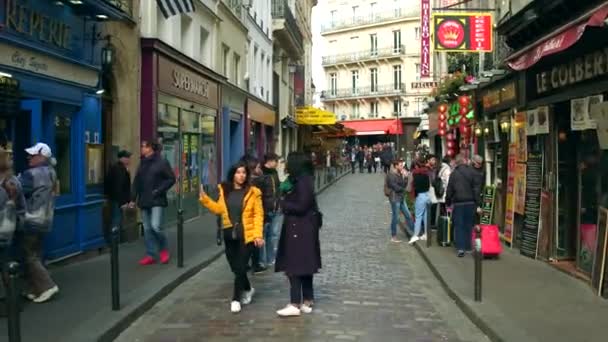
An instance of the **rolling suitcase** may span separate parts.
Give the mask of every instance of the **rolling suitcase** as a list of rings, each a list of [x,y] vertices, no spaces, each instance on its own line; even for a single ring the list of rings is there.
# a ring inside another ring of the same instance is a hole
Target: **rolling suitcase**
[[[502,245],[500,240],[499,227],[495,225],[480,224],[481,232],[481,252],[484,257],[498,257],[502,252]],[[472,246],[475,246],[475,231],[473,231],[472,236]]]
[[[447,247],[451,245],[453,236],[452,229],[451,216],[439,216],[437,224],[437,242],[439,246]]]

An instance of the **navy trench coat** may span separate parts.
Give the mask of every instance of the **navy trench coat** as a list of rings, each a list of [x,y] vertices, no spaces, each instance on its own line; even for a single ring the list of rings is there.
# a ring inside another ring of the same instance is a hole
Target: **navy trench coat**
[[[314,190],[314,182],[312,176],[301,176],[295,179],[294,190],[285,195],[281,202],[281,206],[284,216],[284,220],[280,236],[275,267],[275,272],[284,272],[288,275],[300,276],[303,275],[311,275],[318,272],[321,267],[321,258],[319,236],[319,229],[314,222],[314,216],[316,200]]]

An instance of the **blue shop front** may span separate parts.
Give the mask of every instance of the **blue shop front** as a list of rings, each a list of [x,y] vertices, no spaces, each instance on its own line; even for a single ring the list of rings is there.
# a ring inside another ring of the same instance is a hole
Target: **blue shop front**
[[[47,258],[52,260],[66,257],[105,245],[102,230],[103,184],[103,135],[101,130],[100,71],[100,42],[96,40],[99,22],[86,18],[96,17],[68,4],[45,0],[0,0],[0,84],[11,84],[12,91],[0,96],[13,96],[18,108],[1,107],[0,114],[0,144],[13,150],[16,174],[28,167],[24,148],[37,142],[47,143],[52,149],[57,162],[56,168],[58,180],[54,226],[46,241],[45,248]]]

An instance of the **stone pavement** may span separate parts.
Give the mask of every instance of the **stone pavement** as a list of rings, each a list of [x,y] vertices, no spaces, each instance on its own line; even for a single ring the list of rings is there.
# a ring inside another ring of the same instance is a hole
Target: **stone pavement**
[[[116,340],[124,342],[147,341],[333,341],[337,340],[356,341],[489,341],[486,337],[471,323],[449,298],[412,246],[389,243],[389,208],[382,191],[383,178],[379,175],[356,174],[346,176],[329,190],[318,196],[325,223],[321,237],[324,270],[315,277],[316,305],[313,314],[294,318],[278,318],[274,312],[288,302],[288,283],[284,275],[271,272],[252,277],[252,283],[257,291],[254,301],[239,314],[231,314],[229,308],[233,279],[225,259],[221,258],[179,287],[139,319]]]

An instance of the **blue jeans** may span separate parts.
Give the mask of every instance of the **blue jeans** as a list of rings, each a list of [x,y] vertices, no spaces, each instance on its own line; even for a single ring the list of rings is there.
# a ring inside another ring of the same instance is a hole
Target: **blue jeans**
[[[471,244],[472,230],[475,223],[476,205],[472,202],[467,203],[457,203],[453,205],[452,219],[454,224],[455,244],[458,251],[470,251],[472,248]]]
[[[111,228],[115,227],[119,227],[120,228],[122,220],[123,214],[122,208],[121,207],[118,203],[113,201],[114,202],[111,202]]]
[[[267,266],[273,264],[275,260],[281,225],[283,221],[283,215],[280,213],[273,213],[269,214],[270,222],[265,223],[264,228],[264,237],[265,243],[264,247],[260,250],[261,256],[259,260]]]
[[[426,222],[427,210],[427,204],[430,203],[430,197],[428,191],[423,193],[419,193],[416,197],[415,202],[415,216],[416,218],[414,232],[414,236],[420,236],[423,223],[425,228],[425,235],[427,232],[429,223]]]
[[[165,233],[161,227],[162,217],[163,219],[164,208],[160,207],[154,207],[150,208],[145,208],[141,209],[144,229],[145,245],[147,255],[159,261],[159,252],[168,248],[167,238]]]
[[[391,236],[394,237],[397,235],[397,225],[399,221],[399,212],[403,213],[404,216],[410,230],[414,225],[414,223],[410,212],[404,200],[400,201],[391,201],[392,218],[390,227],[391,231]]]

